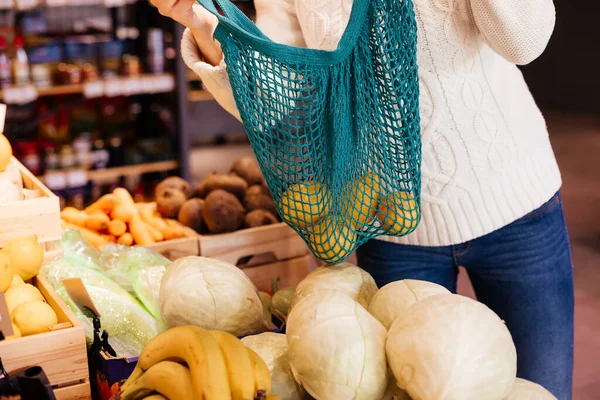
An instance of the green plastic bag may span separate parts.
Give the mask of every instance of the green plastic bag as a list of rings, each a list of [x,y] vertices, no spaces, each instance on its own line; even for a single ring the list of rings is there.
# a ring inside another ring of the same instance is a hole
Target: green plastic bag
[[[271,42],[230,0],[214,0],[225,15],[220,15],[212,0],[198,0],[200,4],[217,16],[220,21],[214,36],[221,44],[235,100],[247,133],[282,219],[302,236],[316,256],[326,263],[338,263],[368,239],[383,235],[402,236],[414,231],[420,219],[420,175],[421,153],[418,74],[416,60],[416,25],[412,0],[355,0],[349,22],[336,50],[328,51],[293,47]]]

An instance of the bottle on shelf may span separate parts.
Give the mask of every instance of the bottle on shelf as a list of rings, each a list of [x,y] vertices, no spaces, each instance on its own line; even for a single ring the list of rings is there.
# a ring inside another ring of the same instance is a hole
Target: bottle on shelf
[[[12,84],[11,67],[10,59],[8,57],[6,51],[6,42],[4,37],[0,36],[0,87],[4,88]]]
[[[14,84],[19,85],[24,85],[30,83],[30,75],[29,62],[27,54],[24,48],[24,41],[22,36],[18,35],[15,39],[15,56],[12,62],[12,73],[14,80]]]
[[[110,160],[110,152],[106,149],[104,141],[100,139],[96,139],[93,144],[93,153],[92,157],[93,161],[93,168],[97,170],[101,170],[107,168]]]

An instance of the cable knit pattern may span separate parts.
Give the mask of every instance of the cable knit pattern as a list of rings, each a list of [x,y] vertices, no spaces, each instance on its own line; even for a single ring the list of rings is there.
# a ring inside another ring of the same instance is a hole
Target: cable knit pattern
[[[514,64],[530,62],[540,54],[546,46],[554,25],[554,7],[551,0],[414,0],[419,39],[418,58],[421,89],[420,103],[423,149],[422,186],[422,222],[413,234],[399,238],[386,237],[380,239],[399,243],[428,246],[441,246],[462,243],[487,234],[512,222],[545,203],[561,186],[561,177],[550,143],[544,119],[529,91],[521,73]],[[335,49],[349,18],[351,0],[295,0],[298,19],[307,47]]]

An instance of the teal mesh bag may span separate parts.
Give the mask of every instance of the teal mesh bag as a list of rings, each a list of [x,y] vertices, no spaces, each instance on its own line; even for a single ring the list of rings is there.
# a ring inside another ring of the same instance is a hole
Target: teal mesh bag
[[[416,25],[412,0],[355,0],[347,28],[336,50],[330,51],[300,48],[278,44],[268,39],[230,0],[214,0],[222,12],[222,16],[211,0],[198,0],[200,4],[217,16],[220,22],[214,34],[222,47],[229,77],[238,109],[252,146],[282,219],[303,237],[316,257],[327,263],[338,263],[367,240],[381,235],[402,236],[414,231],[420,219],[420,175],[421,153],[418,74],[416,60]]]

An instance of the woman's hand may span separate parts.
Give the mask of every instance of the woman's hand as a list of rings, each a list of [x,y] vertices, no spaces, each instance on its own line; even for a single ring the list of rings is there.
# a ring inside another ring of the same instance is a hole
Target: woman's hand
[[[218,22],[217,18],[193,0],[150,0],[162,15],[169,17],[190,29],[203,56],[205,61],[214,66],[218,65],[222,58],[222,52],[219,44],[213,38],[213,34]]]

